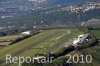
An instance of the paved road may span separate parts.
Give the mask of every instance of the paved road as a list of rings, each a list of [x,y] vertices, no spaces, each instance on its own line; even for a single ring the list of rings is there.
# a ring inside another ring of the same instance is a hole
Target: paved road
[[[58,31],[54,33],[43,38],[37,41],[32,44],[30,44],[30,45],[25,47],[20,50],[19,50],[12,54],[12,57],[16,56],[31,48],[36,45],[41,43],[50,38],[51,38],[56,35],[60,33],[61,32],[63,31]],[[5,62],[6,61],[5,58],[1,60],[0,63],[1,64]],[[6,65],[4,66],[11,66],[8,64]]]

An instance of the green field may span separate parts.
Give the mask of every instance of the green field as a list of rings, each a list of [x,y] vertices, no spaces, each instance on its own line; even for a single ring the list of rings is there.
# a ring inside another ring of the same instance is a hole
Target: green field
[[[37,35],[31,37],[20,42],[13,45],[11,45],[0,50],[0,58],[4,58],[6,54],[12,54],[17,51],[29,45],[38,40],[43,38],[44,37],[49,35],[58,31],[61,31],[59,30],[46,30],[48,31],[43,31],[43,32]],[[13,49],[13,50],[12,51],[12,49]]]
[[[60,41],[64,39],[62,38],[66,36],[64,35],[69,35],[68,30],[65,30],[63,31],[57,35],[56,35],[53,37],[35,46],[25,52],[24,52],[18,56],[25,56],[23,57],[29,56],[33,56],[37,53],[44,53],[48,52],[48,48],[49,48],[55,45],[56,44],[58,44],[56,43]]]
[[[85,49],[79,51],[79,53],[83,54],[84,56],[90,54],[91,55],[93,60],[92,61],[91,63],[87,63],[83,64],[79,63],[74,66],[81,66],[79,65],[84,66],[99,66],[100,64],[100,44],[96,45],[96,46]]]
[[[62,44],[57,47],[56,46],[54,50],[52,48],[52,51],[57,51],[58,50],[62,47],[67,46],[73,43],[70,43],[73,41],[73,37],[74,38],[78,35],[83,33],[81,32],[76,30],[64,29],[57,29],[55,30],[48,30],[41,32],[41,33],[31,37],[20,42],[15,44],[2,49],[0,54],[0,58],[4,58],[6,54],[11,54],[15,53],[15,52],[20,50],[27,46],[28,46],[33,43],[39,40],[39,39],[43,39],[42,38],[52,34],[56,32],[60,32],[54,36],[50,38],[49,38],[41,43],[36,45],[25,51],[18,55],[17,54],[18,57],[21,56],[25,57],[30,56],[32,57],[33,56],[39,53],[42,54],[40,53],[45,54],[47,54],[49,51],[49,49],[57,45],[58,45],[58,43],[66,39],[66,42]],[[15,65],[13,64],[10,66],[16,66],[16,63]],[[6,65],[6,63],[5,63],[1,65]],[[15,50],[12,50],[13,49]]]
[[[91,31],[96,38],[100,39],[100,30],[91,30]]]
[[[25,56],[23,57],[29,56],[33,56],[37,53],[46,53],[47,51],[46,50],[50,47],[54,45],[58,42],[62,40],[64,38],[62,37],[66,37],[64,36],[70,34],[70,31],[69,33],[70,30],[67,30],[63,29],[61,30],[48,30],[41,33],[37,35],[27,39],[14,45],[7,47],[3,49],[2,50],[3,54],[0,55],[0,58],[4,57],[6,54],[11,54],[18,50],[19,50],[24,47],[29,45],[30,44],[31,44],[36,41],[42,38],[55,32],[62,31],[60,33],[56,35],[51,38],[50,38],[43,42],[35,46],[24,52],[17,56]],[[16,46],[16,50],[15,48]],[[23,46],[23,44],[24,44],[24,45]],[[13,49],[15,50],[12,50]],[[9,51],[10,51],[10,52],[9,53]]]

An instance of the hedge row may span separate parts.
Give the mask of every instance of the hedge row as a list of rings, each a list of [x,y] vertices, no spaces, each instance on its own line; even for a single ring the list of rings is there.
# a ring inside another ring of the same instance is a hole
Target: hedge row
[[[36,32],[32,34],[21,37],[19,37],[12,41],[10,44],[11,45],[21,41],[30,37],[40,33],[39,31],[37,32]]]

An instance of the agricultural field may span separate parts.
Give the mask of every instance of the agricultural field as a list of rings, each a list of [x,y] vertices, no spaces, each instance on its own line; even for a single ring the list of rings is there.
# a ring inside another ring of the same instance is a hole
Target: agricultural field
[[[8,46],[12,41],[16,39],[16,38],[23,37],[25,35],[20,35],[16,34],[18,35],[12,35],[0,37],[0,46],[3,46],[1,48],[4,46]]]
[[[0,37],[0,40],[13,40],[17,38],[15,37],[22,37],[24,35],[8,35],[10,36],[6,36]]]

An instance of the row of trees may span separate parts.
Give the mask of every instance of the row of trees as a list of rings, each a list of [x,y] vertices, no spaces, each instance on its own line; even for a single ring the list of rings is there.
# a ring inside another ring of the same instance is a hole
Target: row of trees
[[[34,32],[33,34],[22,36],[24,37],[17,38],[10,43],[10,45],[14,44],[23,40],[30,37],[39,33],[41,32]]]

